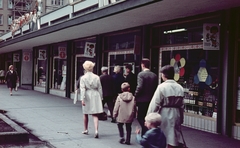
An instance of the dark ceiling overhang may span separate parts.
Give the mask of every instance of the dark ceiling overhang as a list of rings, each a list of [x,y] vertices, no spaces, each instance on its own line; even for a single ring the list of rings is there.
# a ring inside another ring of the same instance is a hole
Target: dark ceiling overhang
[[[175,0],[127,0],[115,4],[104,7],[81,16],[75,17],[64,22],[52,25],[33,32],[28,33],[0,43],[0,53],[4,53],[24,49],[31,49],[34,47],[69,40],[91,36],[135,27],[140,26],[147,25],[159,22],[167,21],[186,17],[228,9],[240,6],[240,0],[203,0],[199,1],[191,0],[183,0],[179,1]]]

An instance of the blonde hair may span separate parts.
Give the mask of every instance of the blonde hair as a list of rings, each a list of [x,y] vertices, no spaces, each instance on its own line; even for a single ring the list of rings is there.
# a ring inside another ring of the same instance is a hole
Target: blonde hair
[[[96,64],[90,61],[85,61],[83,64],[83,66],[84,70],[89,71],[91,71],[92,72],[95,65]]]
[[[150,113],[145,117],[145,121],[148,122],[154,126],[157,127],[161,125],[161,115],[157,113]]]
[[[114,71],[112,72],[119,73],[121,71],[121,67],[118,65],[114,67]]]

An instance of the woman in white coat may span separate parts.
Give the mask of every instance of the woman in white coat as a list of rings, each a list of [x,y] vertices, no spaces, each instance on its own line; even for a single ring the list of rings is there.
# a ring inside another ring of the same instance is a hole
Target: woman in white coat
[[[161,129],[162,129],[165,135],[167,140],[168,148],[173,148],[178,146],[181,141],[180,136],[181,125],[183,121],[184,101],[183,100],[184,94],[183,87],[174,80],[173,81],[174,75],[174,67],[173,67],[169,65],[165,65],[160,71],[162,74],[162,78],[164,82],[158,86],[151,101],[148,109],[148,113],[154,112],[158,112],[162,117]]]
[[[89,61],[85,61],[83,64],[83,67],[86,72],[81,78],[80,81],[80,92],[82,104],[82,108],[84,116],[83,115],[84,121],[84,131],[81,133],[86,134],[88,134],[88,116],[89,114],[92,115],[94,123],[95,133],[95,138],[98,138],[98,126],[99,122],[98,118],[98,114],[103,112],[102,99],[102,88],[99,76],[93,73],[93,69],[95,65],[93,62]]]

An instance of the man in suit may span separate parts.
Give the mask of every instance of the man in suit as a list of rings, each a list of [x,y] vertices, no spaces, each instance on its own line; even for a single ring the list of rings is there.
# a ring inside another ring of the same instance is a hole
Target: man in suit
[[[102,100],[103,107],[106,102],[108,107],[108,108],[110,112],[112,120],[111,122],[114,123],[116,122],[114,118],[113,117],[114,100],[114,81],[112,76],[108,74],[108,67],[103,67],[101,68],[102,74],[100,77],[101,85],[102,85],[103,97],[103,102]]]
[[[135,96],[138,109],[137,118],[140,125],[142,129],[142,133],[141,133],[143,136],[148,129],[144,126],[145,119],[144,121],[148,108],[148,107],[156,89],[158,84],[158,79],[156,74],[150,71],[150,60],[146,58],[143,58],[141,62],[141,65],[142,71],[138,74],[137,79],[137,85],[135,93]]]

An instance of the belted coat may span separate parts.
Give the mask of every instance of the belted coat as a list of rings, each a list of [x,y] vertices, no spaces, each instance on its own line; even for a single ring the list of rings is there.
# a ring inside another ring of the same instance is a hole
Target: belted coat
[[[85,104],[85,106],[82,106],[83,112],[83,114],[96,114],[101,113],[103,112],[102,99],[103,99],[102,94],[102,88],[99,76],[91,72],[87,72],[81,77],[80,82],[80,92],[81,100],[84,100]]]
[[[165,135],[167,140],[167,144],[174,146],[178,146],[178,143],[181,142],[180,136],[181,125],[183,122],[184,100],[183,102],[184,92],[183,87],[175,81],[173,80],[166,80],[166,81],[159,85],[158,86],[150,103],[148,110],[148,114],[152,112],[158,112],[162,117],[161,129],[162,129]]]

